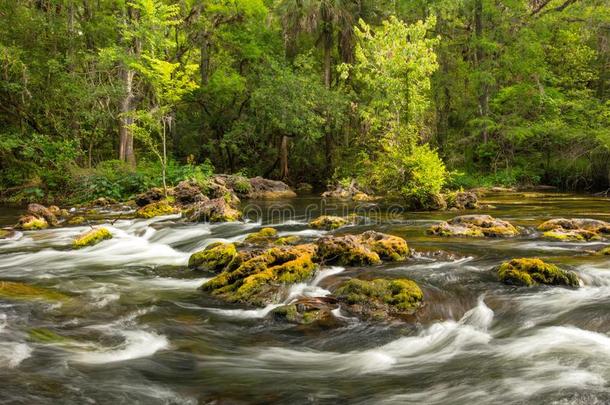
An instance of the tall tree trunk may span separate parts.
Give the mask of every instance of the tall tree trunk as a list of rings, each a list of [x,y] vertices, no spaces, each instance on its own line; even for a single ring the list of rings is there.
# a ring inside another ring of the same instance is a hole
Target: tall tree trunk
[[[288,142],[289,140],[287,135],[283,135],[281,139],[279,151],[280,169],[280,178],[283,180],[287,179],[289,174],[288,161]]]
[[[210,53],[211,44],[209,40],[209,33],[203,32],[200,53],[200,67],[201,81],[201,85],[207,85],[209,78]]]
[[[133,117],[129,116],[133,111],[133,101],[134,97],[133,92],[133,85],[134,71],[127,68],[122,69],[122,78],[125,89],[125,94],[121,102],[120,107],[119,130],[119,159],[134,167],[136,163],[135,158],[133,144],[133,135],[130,126],[133,122]]]
[[[326,88],[330,90],[332,78],[331,76],[332,66],[332,61],[331,54],[333,42],[333,28],[330,19],[325,19],[323,31],[323,42],[324,64],[324,83]],[[330,125],[328,125],[329,118],[327,115],[327,124],[325,130],[325,151],[326,171],[327,175],[330,175],[332,171],[332,151],[333,143]]]
[[[481,70],[482,63],[485,56],[481,43],[483,36],[483,0],[475,0],[474,11],[474,20],[476,44],[474,56],[475,56],[475,62],[477,69]],[[484,119],[487,118],[489,110],[489,87],[487,83],[482,83],[479,94],[478,107],[480,117]],[[488,132],[487,125],[485,122],[482,129],[483,141],[486,144],[488,140]]]

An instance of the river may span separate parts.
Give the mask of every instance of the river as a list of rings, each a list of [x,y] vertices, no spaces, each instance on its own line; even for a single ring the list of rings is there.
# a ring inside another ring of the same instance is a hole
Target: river
[[[10,240],[0,240],[0,280],[21,282],[56,290],[75,298],[66,305],[0,299],[0,404],[15,404],[198,404],[562,404],[610,404],[610,256],[594,256],[585,252],[603,247],[604,243],[553,242],[541,239],[534,227],[552,217],[585,217],[610,220],[609,199],[581,195],[554,193],[489,194],[484,201],[496,207],[481,211],[525,228],[524,236],[508,239],[443,238],[424,234],[430,225],[458,214],[450,212],[421,213],[370,211],[367,223],[334,231],[356,233],[371,229],[404,237],[418,254],[407,261],[364,268],[325,267],[310,284],[293,286],[295,295],[325,295],[347,278],[358,276],[410,277],[424,289],[426,305],[419,323],[368,323],[346,316],[342,325],[332,328],[291,325],[265,317],[271,308],[248,308],[221,303],[196,289],[211,276],[185,269],[190,254],[217,240],[236,241],[269,224],[281,233],[315,238],[327,232],[311,230],[306,223],[320,199],[302,197],[282,205],[277,203],[249,204],[249,222],[213,225],[181,223],[176,215],[148,220],[121,219],[106,223],[115,238],[85,249],[70,250],[71,240],[88,227],[79,226],[20,233]],[[500,284],[492,269],[507,258],[536,256],[575,271],[585,283],[579,290],[556,287],[518,288]],[[0,224],[16,223],[18,211],[0,207]],[[50,331],[66,340],[33,338],[32,331]],[[435,256],[421,253],[442,250],[452,254]]]

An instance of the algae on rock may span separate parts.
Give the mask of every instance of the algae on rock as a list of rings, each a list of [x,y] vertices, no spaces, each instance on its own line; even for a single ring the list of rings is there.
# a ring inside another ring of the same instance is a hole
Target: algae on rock
[[[162,201],[153,202],[145,206],[140,208],[136,212],[136,217],[141,218],[149,219],[154,217],[174,214],[178,211],[166,200],[160,200]]]
[[[546,263],[538,258],[522,258],[511,260],[500,265],[498,269],[498,275],[501,281],[507,284],[526,286],[533,286],[538,284],[555,285],[562,285],[574,287],[578,287],[580,283],[578,276],[572,272],[563,270],[552,264]]]
[[[235,245],[231,243],[224,243],[220,242],[218,243],[214,243],[203,250],[195,253],[190,256],[188,264],[188,267],[193,269],[217,272],[224,270],[237,255],[237,251]]]
[[[75,249],[79,249],[81,248],[95,245],[105,240],[111,239],[113,237],[111,232],[107,228],[101,227],[97,227],[99,228],[94,228],[80,235],[73,241],[72,246]]]

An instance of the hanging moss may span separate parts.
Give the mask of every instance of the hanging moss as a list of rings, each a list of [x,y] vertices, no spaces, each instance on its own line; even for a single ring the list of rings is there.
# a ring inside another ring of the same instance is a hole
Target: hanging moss
[[[96,245],[104,240],[112,239],[112,233],[107,229],[103,227],[99,227],[91,230],[82,234],[73,241],[72,246],[75,249],[79,249],[85,247]]]
[[[508,262],[503,263],[498,269],[498,275],[501,281],[507,284],[526,286],[533,286],[538,284],[559,285],[578,287],[580,283],[579,279],[575,273],[563,270],[552,264],[548,264],[537,258],[523,258],[519,259],[514,259]]]

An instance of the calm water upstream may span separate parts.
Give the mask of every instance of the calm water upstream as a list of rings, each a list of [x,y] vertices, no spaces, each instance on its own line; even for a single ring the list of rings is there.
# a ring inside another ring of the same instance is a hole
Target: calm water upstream
[[[0,240],[0,280],[18,281],[58,290],[74,297],[69,304],[0,300],[0,404],[191,404],[204,403],[227,404],[409,404],[610,404],[610,256],[589,256],[586,251],[602,247],[605,243],[566,243],[541,240],[534,226],[551,217],[586,217],[610,220],[610,200],[577,195],[524,193],[487,196],[485,201],[497,207],[485,212],[526,228],[526,235],[511,239],[476,239],[431,237],[424,234],[431,224],[452,217],[456,213],[371,213],[368,224],[340,229],[338,233],[376,230],[404,237],[415,251],[445,250],[454,254],[432,258],[423,254],[404,262],[364,268],[323,267],[315,281],[293,287],[295,294],[323,296],[348,277],[408,277],[420,283],[427,301],[417,324],[364,322],[350,318],[340,327],[325,329],[280,323],[265,317],[271,308],[257,309],[224,304],[197,290],[207,275],[186,270],[188,255],[217,240],[237,241],[270,222],[280,233],[315,238],[325,233],[307,228],[308,205],[320,203],[318,199],[298,198],[289,217],[261,205],[261,216],[245,224],[182,224],[176,216],[144,220],[120,219],[110,226],[115,238],[78,251],[70,250],[70,241],[88,227],[70,227],[18,234],[13,240]],[[509,287],[498,282],[492,268],[508,258],[538,256],[577,272],[585,284],[581,289]],[[50,330],[66,339],[32,339],[32,329]],[[0,224],[16,223],[17,210],[0,209]]]

